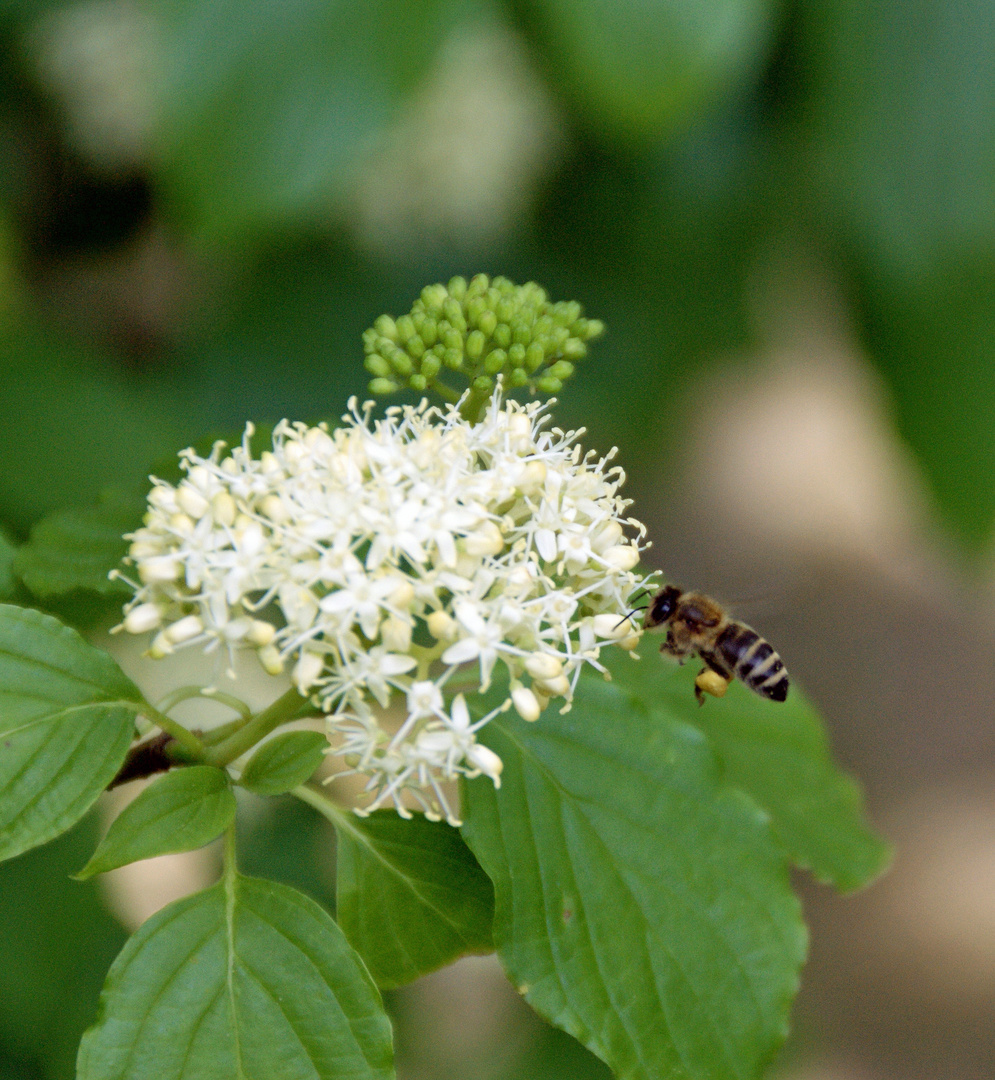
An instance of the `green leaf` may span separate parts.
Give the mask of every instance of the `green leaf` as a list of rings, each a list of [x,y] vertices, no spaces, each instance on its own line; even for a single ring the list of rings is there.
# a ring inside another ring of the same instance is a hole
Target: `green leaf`
[[[75,876],[79,881],[126,864],[164,854],[187,851],[201,847],[218,837],[234,821],[236,802],[227,773],[223,770],[207,766],[190,766],[173,770],[154,781],[126,806],[114,821],[89,862]]]
[[[584,111],[611,134],[653,140],[689,125],[717,98],[757,74],[772,37],[778,5],[767,0],[699,0],[694,4],[673,0],[532,0],[541,32],[565,82]]]
[[[337,861],[337,919],[351,944],[363,958],[379,987],[401,986],[468,953],[493,952],[492,932],[494,897],[492,884],[456,830],[444,822],[431,822],[421,814],[405,821],[393,811],[378,811],[365,818],[345,814],[336,824],[338,834]]]
[[[110,486],[141,485],[148,476],[150,462],[181,447],[190,436],[189,400],[199,392],[196,386],[180,395],[172,375],[162,375],[152,388],[147,381],[127,376],[111,357],[83,347],[63,330],[52,330],[29,307],[23,316],[0,321],[0,360],[5,376],[0,382],[0,428],[4,436],[4,457],[0,477],[0,508],[4,521],[25,531],[42,515],[72,505],[94,501]]]
[[[278,735],[264,743],[249,760],[239,779],[241,785],[258,794],[272,796],[283,794],[306,782],[321,764],[328,745],[327,737],[319,731],[294,731]]]
[[[562,717],[548,711],[533,725],[509,715],[491,721],[481,734],[505,763],[500,790],[483,777],[466,783],[464,836],[496,887],[495,943],[509,976],[532,1007],[601,1057],[621,1080],[669,1078],[740,1080],[759,1076],[784,1038],[806,943],[798,902],[792,893],[782,849],[771,834],[765,814],[739,792],[722,786],[720,771],[699,731],[649,710],[633,697],[599,680],[582,679],[571,712]]]
[[[107,654],[85,642],[78,633],[51,617],[30,609],[0,604],[0,858],[8,858],[48,840],[71,826],[84,814],[118,771],[132,738],[137,703],[143,701],[140,692]]]
[[[390,1025],[372,980],[332,919],[312,900],[286,886],[233,874],[229,880],[170,905],[147,921],[129,941],[108,974],[97,1024],[83,1037],[78,1060],[78,1080],[230,1080],[234,1077],[271,1077],[286,1080],[371,1080],[392,1077]]]
[[[16,581],[13,566],[18,550],[16,546],[4,531],[0,530],[0,600],[9,600],[13,595],[16,588]]]
[[[98,505],[68,509],[47,515],[33,527],[28,542],[19,549],[13,569],[31,592],[40,598],[47,599],[83,590],[105,595],[130,595],[132,591],[123,581],[109,579],[108,572],[120,564],[129,547],[122,534],[140,527],[145,499],[126,497],[118,492],[106,496]]]
[[[693,692],[698,666],[690,664],[680,668],[651,656],[635,664],[628,657],[609,663],[617,684],[634,691],[653,713],[698,727],[722,761],[725,779],[745,792],[770,815],[774,830],[797,867],[811,870],[818,879],[847,891],[865,886],[886,868],[891,849],[865,822],[862,794],[857,783],[834,764],[825,732],[817,713],[795,683],[785,703],[767,701],[735,682],[723,699],[706,698],[704,706],[698,707]]]
[[[51,1080],[72,1077],[80,1037],[93,1018],[106,971],[124,943],[125,935],[103,901],[95,884],[79,885],[68,876],[86,857],[97,839],[96,815],[89,815],[82,823],[46,845],[0,864],[0,939],[3,943],[3,960],[0,964],[0,1062],[4,1061],[4,1050],[38,1065],[17,1077]],[[0,1078],[12,1079],[0,1065]]]
[[[163,177],[195,230],[215,241],[274,227],[328,219],[329,209],[354,177],[358,158],[402,102],[405,91],[425,69],[441,40],[453,5],[446,0],[411,5],[407,0],[370,0],[360,5],[301,0],[291,5],[274,5],[264,0],[172,0],[163,27],[162,76],[159,87],[159,155]]]
[[[916,453],[946,523],[967,548],[976,552],[990,543],[995,512],[995,227],[995,25],[988,5],[972,0],[920,5],[888,0],[869,5],[835,1],[813,6],[803,18],[811,94],[806,106],[813,157],[801,162],[805,177],[818,180],[814,195],[819,221],[835,215],[861,286],[859,300],[871,355],[886,376],[900,432]]]

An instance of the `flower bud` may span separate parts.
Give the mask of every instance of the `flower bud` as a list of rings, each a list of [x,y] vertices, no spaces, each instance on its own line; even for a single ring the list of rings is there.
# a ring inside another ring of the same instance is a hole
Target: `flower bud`
[[[252,620],[248,630],[245,636],[247,642],[254,646],[259,647],[268,646],[273,640],[276,634],[276,629],[271,623],[261,620]]]
[[[131,609],[126,616],[123,623],[125,630],[133,634],[145,633],[159,626],[162,618],[162,613],[158,605],[151,603],[143,603]]]
[[[276,494],[270,494],[263,499],[260,505],[261,512],[272,521],[277,524],[285,523],[289,519],[290,515],[288,510],[282,498]]]
[[[410,649],[412,634],[412,628],[410,623],[395,616],[389,616],[381,626],[381,639],[383,644],[390,652],[399,653],[405,653]]]
[[[629,616],[610,613],[604,613],[594,616],[593,625],[596,638],[603,639],[617,640],[627,636],[633,632],[633,625]]]
[[[603,557],[610,566],[618,570],[625,571],[633,569],[639,562],[640,556],[638,551],[634,545],[625,544],[616,546],[609,549],[604,553]]]
[[[203,494],[189,484],[182,484],[178,490],[176,496],[177,503],[182,510],[192,518],[198,520],[204,516],[210,508],[210,504]]]
[[[292,672],[292,680],[299,691],[303,694],[316,682],[324,667],[324,660],[321,655],[310,652],[302,652]]]
[[[231,495],[223,491],[218,493],[211,499],[211,508],[214,519],[220,525],[229,527],[233,525],[237,515],[237,505]]]
[[[426,623],[430,634],[438,640],[449,641],[455,640],[458,635],[458,626],[454,619],[445,611],[438,610],[430,613],[426,618]]]
[[[269,645],[260,649],[257,654],[261,665],[266,673],[272,676],[280,675],[284,669],[284,662],[277,648],[273,645]]]
[[[547,653],[536,652],[527,658],[524,663],[526,671],[536,679],[548,680],[560,676],[563,670],[562,662],[558,658]]]
[[[526,721],[533,722],[539,718],[541,711],[537,697],[533,690],[522,685],[518,685],[511,692],[512,701],[517,712]]]
[[[598,554],[603,554],[618,543],[623,534],[622,526],[616,521],[609,521],[595,533],[591,541],[591,549]]]
[[[167,640],[172,644],[176,645],[188,641],[203,632],[203,622],[197,615],[189,615],[172,624],[163,632]]]
[[[503,763],[500,757],[493,751],[479,743],[474,743],[465,752],[466,759],[470,762],[472,766],[483,774],[491,778],[496,789],[500,787],[500,777],[503,767]]]
[[[551,697],[563,696],[569,693],[570,689],[570,682],[566,675],[561,675],[550,679],[538,679],[534,683],[535,692]]]
[[[484,521],[471,533],[464,537],[462,544],[463,549],[468,555],[491,556],[497,555],[504,549],[504,538],[500,530],[493,521]]]
[[[138,575],[143,584],[174,581],[182,575],[182,567],[178,558],[174,555],[161,555],[142,560],[138,565]]]
[[[161,659],[173,652],[173,646],[169,641],[164,631],[158,634],[153,640],[146,654],[152,659]]]

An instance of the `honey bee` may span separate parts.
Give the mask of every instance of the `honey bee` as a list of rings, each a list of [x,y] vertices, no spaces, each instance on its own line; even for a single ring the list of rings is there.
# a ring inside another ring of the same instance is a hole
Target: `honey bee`
[[[686,592],[670,584],[655,594],[648,603],[643,623],[646,629],[667,626],[667,635],[660,651],[676,657],[681,662],[690,655],[697,654],[706,666],[695,679],[695,695],[700,705],[704,703],[704,693],[722,697],[732,680],[737,678],[758,695],[782,703],[787,697],[789,681],[783,662],[771,645],[749,626],[730,618],[716,601],[700,593]]]

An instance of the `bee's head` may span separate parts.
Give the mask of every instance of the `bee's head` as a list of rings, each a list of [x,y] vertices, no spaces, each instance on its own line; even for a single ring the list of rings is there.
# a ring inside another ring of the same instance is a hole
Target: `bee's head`
[[[648,629],[662,625],[669,621],[676,609],[679,598],[682,594],[682,590],[672,585],[668,585],[658,592],[652,599],[648,607],[643,623],[644,627]]]

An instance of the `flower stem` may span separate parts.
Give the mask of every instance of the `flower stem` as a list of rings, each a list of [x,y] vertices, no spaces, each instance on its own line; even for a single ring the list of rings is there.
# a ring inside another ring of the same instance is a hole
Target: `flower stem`
[[[185,727],[147,703],[143,703],[140,710],[143,715],[150,721],[172,737],[181,747],[196,759],[200,759],[204,752],[204,746],[201,740]]]
[[[307,701],[295,688],[291,688],[268,707],[254,716],[250,721],[217,744],[204,750],[203,759],[206,764],[222,767],[227,765],[256,745],[263,738],[282,724],[293,718]]]

